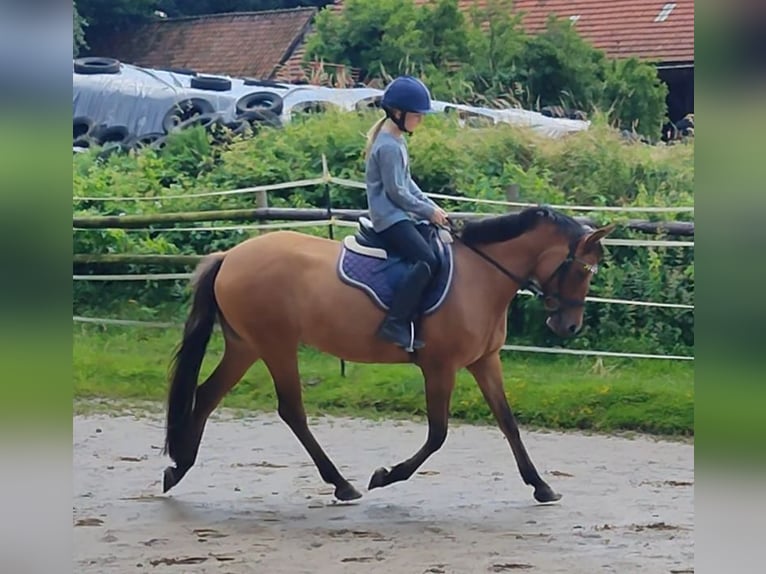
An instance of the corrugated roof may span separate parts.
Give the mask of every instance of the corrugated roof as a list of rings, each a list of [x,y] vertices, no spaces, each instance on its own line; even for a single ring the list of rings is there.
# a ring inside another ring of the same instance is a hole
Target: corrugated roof
[[[265,78],[271,77],[278,66],[286,61],[303,39],[317,9],[310,7],[282,10],[220,14],[160,20],[110,36],[91,46],[90,53],[117,58],[125,62],[148,68],[185,68],[204,73]]]

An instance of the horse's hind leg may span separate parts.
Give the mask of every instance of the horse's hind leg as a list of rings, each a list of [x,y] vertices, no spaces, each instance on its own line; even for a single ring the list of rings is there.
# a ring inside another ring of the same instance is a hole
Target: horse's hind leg
[[[482,393],[498,423],[500,428],[507,439],[514,455],[521,475],[525,483],[534,487],[534,496],[537,501],[543,503],[557,502],[561,497],[540,476],[529,456],[522,442],[517,423],[508,403],[503,388],[503,378],[501,361],[498,352],[484,357],[467,368],[475,378]]]
[[[448,427],[449,405],[455,381],[455,371],[450,368],[437,367],[424,369],[426,401],[428,420],[428,432],[426,441],[420,449],[410,458],[394,466],[389,470],[382,467],[375,470],[369,482],[368,489],[386,486],[392,483],[409,479],[412,474],[435,452],[441,447],[446,439]]]
[[[184,440],[175,454],[176,467],[165,468],[163,483],[163,493],[167,491],[178,483],[195,463],[207,419],[223,398],[241,379],[248,369],[258,358],[253,350],[245,346],[245,342],[231,342],[227,340],[223,358],[202,385],[198,386],[196,390],[193,414],[188,426],[184,432]]]
[[[357,499],[363,496],[342,475],[320,446],[309,429],[303,403],[296,347],[287,348],[283,343],[282,347],[264,355],[264,360],[273,379],[278,400],[278,412],[283,421],[288,425],[313,460],[323,480],[335,486],[335,496],[338,500],[347,501]]]

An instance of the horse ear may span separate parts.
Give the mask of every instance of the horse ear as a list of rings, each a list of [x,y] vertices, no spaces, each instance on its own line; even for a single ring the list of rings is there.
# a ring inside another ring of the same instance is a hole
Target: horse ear
[[[598,245],[600,241],[614,231],[616,227],[616,224],[611,224],[598,229],[588,234],[584,241],[583,247],[586,252],[592,250]]]

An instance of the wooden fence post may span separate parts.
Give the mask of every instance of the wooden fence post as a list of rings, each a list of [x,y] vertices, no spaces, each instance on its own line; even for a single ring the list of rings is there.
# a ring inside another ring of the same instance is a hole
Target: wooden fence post
[[[330,175],[326,155],[322,153],[322,178],[324,181],[324,196],[326,211],[326,216],[329,221],[328,226],[328,237],[332,240],[334,238],[332,207],[330,183]],[[346,368],[345,361],[340,358],[340,367],[341,377],[345,378],[346,374]]]

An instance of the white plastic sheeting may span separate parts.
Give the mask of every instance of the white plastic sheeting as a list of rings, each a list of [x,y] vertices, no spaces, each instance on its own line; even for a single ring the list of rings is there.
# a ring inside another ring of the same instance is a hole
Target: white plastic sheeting
[[[245,84],[243,78],[220,76],[231,80],[231,89],[225,92],[191,88],[191,75],[121,64],[119,74],[73,74],[73,117],[87,116],[96,124],[127,126],[130,133],[139,136],[151,133],[163,132],[163,118],[178,102],[191,98],[203,98],[211,104],[216,112],[220,113],[224,122],[232,121],[236,116],[236,102],[243,96],[260,90],[279,94],[283,99],[284,107],[281,117],[283,122],[289,121],[293,112],[312,104],[331,104],[346,110],[354,110],[360,102],[382,96],[383,90],[371,88],[352,88],[344,89],[307,85],[297,85],[279,82],[267,82],[266,86]],[[434,100],[434,109],[442,112],[454,107],[463,121],[471,122],[470,118],[481,118],[490,123],[502,122],[529,127],[549,137],[560,137],[568,133],[588,129],[588,121],[552,118],[536,112],[516,108],[496,109],[469,106]]]

